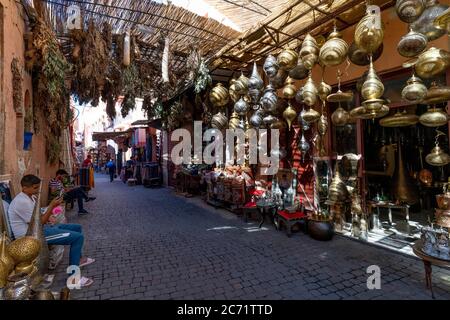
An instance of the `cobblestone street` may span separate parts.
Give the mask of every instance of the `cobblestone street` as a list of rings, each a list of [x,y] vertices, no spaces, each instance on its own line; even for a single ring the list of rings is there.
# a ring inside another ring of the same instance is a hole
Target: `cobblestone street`
[[[78,217],[75,209],[68,213],[69,222],[82,224],[85,232],[85,255],[97,259],[95,263],[82,269],[83,275],[94,278],[94,284],[89,288],[72,291],[72,299],[409,299],[431,299],[430,292],[425,288],[424,267],[420,260],[337,236],[331,242],[319,242],[300,231],[290,238],[267,223],[260,231],[255,220],[247,224],[240,218],[232,213],[210,207],[198,198],[187,199],[178,196],[170,189],[147,189],[141,186],[129,187],[117,180],[111,184],[103,174],[96,177],[96,187],[92,194],[97,196],[97,200],[85,206],[91,215]],[[433,281],[436,299],[450,299],[450,271],[433,266]],[[378,265],[381,269],[381,290],[368,290],[366,284],[368,276],[366,269],[371,265]],[[55,287],[61,288],[64,282],[68,259],[66,254],[56,271]]]

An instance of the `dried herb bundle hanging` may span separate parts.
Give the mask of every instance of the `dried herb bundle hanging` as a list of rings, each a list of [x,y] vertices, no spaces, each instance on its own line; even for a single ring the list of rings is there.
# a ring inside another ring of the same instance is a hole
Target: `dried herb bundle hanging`
[[[22,88],[22,83],[23,81],[22,74],[19,67],[19,62],[17,58],[13,58],[11,65],[12,77],[13,99],[13,106],[16,113],[23,113],[23,109]]]
[[[141,87],[141,83],[139,73],[137,68],[135,64],[131,64],[129,67],[125,68],[122,72],[122,82],[124,98],[121,108],[122,117],[126,117],[130,111],[135,108],[135,98],[140,97],[142,92]]]
[[[203,59],[202,59],[195,79],[194,86],[194,90],[197,94],[201,92],[207,88],[212,82],[211,76],[209,74],[209,70],[206,65]]]
[[[182,105],[180,101],[176,101],[171,105],[170,110],[170,112],[167,117],[167,125],[169,130],[173,130],[180,127],[183,123],[184,114],[184,110]]]

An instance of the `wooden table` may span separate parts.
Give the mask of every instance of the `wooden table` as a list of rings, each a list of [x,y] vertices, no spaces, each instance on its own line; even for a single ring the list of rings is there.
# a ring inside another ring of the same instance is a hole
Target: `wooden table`
[[[260,200],[256,202],[256,206],[260,215],[261,219],[259,226],[259,228],[261,228],[266,219],[266,215],[269,214],[270,219],[273,224],[274,222],[274,215],[277,209],[278,205],[275,203],[270,201]]]
[[[430,289],[433,300],[435,298],[432,286],[432,265],[450,268],[450,260],[445,260],[434,257],[429,255],[422,251],[423,244],[423,240],[418,240],[413,247],[413,251],[415,255],[422,259],[425,269],[425,275],[426,285],[427,289]]]
[[[369,207],[377,209],[377,213],[372,212],[372,219],[373,227],[375,230],[380,229],[382,229],[379,217],[380,215],[380,208],[387,208],[388,210],[388,218],[389,224],[391,227],[393,222],[392,215],[392,209],[399,209],[403,211],[404,211],[407,225],[407,231],[409,235],[411,232],[409,222],[409,210],[410,206],[406,204],[404,205],[391,203],[389,202],[379,202],[369,201],[368,204]]]

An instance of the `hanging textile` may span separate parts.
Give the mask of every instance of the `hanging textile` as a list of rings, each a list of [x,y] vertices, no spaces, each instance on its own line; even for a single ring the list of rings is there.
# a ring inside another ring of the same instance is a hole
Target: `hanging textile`
[[[134,143],[133,145],[138,148],[141,148],[146,146],[146,130],[142,128],[138,129],[136,129],[134,133]]]

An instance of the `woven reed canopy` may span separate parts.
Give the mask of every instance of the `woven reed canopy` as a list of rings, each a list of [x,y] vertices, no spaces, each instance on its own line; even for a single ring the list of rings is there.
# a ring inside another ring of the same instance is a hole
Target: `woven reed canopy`
[[[270,54],[275,56],[285,48],[298,49],[307,33],[310,33],[319,40],[324,41],[326,36],[333,28],[335,23],[339,31],[357,23],[365,15],[367,0],[302,0],[280,1],[242,1],[232,0],[228,1],[212,0],[205,1],[216,4],[217,8],[222,10],[230,17],[235,16],[239,21],[232,20],[238,24],[241,19],[251,21],[256,23],[240,36],[219,51],[215,56],[212,63],[213,69],[217,67],[237,70],[246,68],[255,61],[260,61]],[[394,0],[371,0],[370,4],[379,6],[383,10],[396,4]],[[260,20],[256,19],[257,13],[251,11],[247,8],[252,8],[264,12],[263,7],[274,8],[269,15],[260,14]],[[247,9],[243,8],[238,5],[245,2]],[[256,20],[249,18],[244,18],[248,15],[253,16]],[[269,3],[276,3],[272,7]],[[242,22],[244,26],[248,22]]]
[[[134,130],[127,130],[129,131],[113,132],[94,132],[92,135],[92,139],[95,141],[101,141],[110,140],[123,137],[130,137],[133,131]]]

